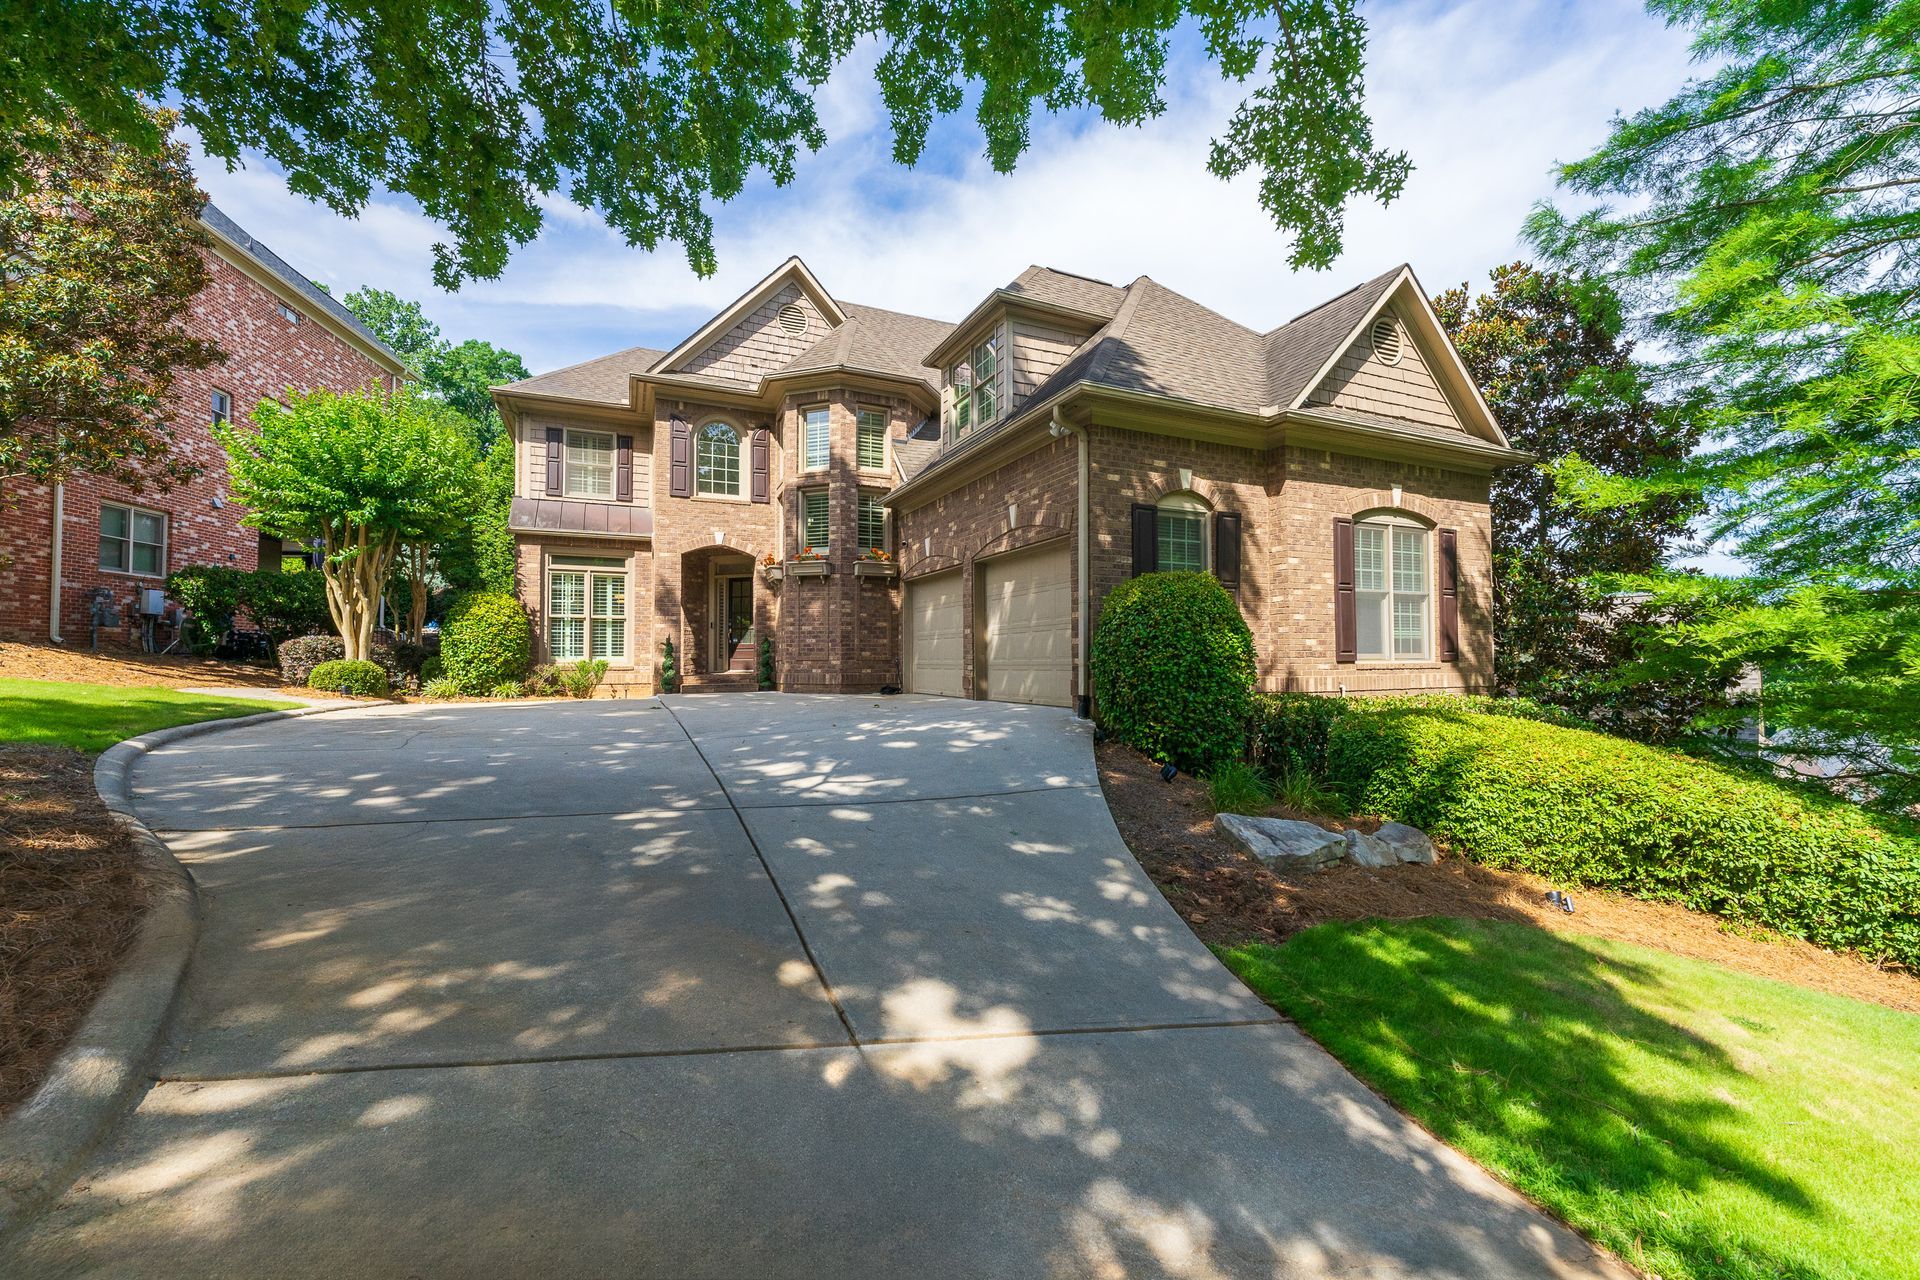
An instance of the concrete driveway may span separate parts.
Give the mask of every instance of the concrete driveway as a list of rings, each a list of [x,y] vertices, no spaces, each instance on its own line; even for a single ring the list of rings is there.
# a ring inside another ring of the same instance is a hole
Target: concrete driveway
[[[1086,727],[1054,710],[933,699],[723,695],[640,702],[385,708],[250,727],[188,739],[150,755],[134,779],[140,812],[192,869],[207,906],[180,1044],[155,1087],[71,1193],[0,1255],[7,1276],[1189,1277],[1622,1275],[1584,1245],[1386,1107],[1238,986],[1166,906],[1121,843],[1097,786]]]

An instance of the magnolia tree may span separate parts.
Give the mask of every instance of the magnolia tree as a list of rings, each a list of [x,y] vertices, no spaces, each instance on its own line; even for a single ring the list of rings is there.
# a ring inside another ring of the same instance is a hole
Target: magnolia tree
[[[454,534],[470,516],[478,462],[465,425],[451,410],[412,391],[368,391],[347,394],[319,391],[289,396],[287,403],[263,401],[253,413],[254,428],[231,422],[215,429],[228,458],[235,498],[250,509],[243,522],[255,528],[308,541],[323,548],[328,607],[348,659],[369,660],[382,592],[400,556]]]

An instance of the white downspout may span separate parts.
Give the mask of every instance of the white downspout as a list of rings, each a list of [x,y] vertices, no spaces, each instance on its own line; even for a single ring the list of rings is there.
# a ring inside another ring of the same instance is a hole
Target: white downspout
[[[56,644],[64,644],[60,629],[62,598],[64,499],[64,484],[56,481],[53,488],[52,507],[52,529],[50,551],[50,575],[48,631],[49,639]]]
[[[1077,439],[1078,453],[1077,575],[1078,590],[1077,613],[1077,663],[1076,713],[1083,719],[1090,717],[1089,635],[1090,567],[1090,450],[1088,432],[1067,422],[1057,405],[1051,410],[1052,424],[1049,431],[1056,439],[1072,433]]]

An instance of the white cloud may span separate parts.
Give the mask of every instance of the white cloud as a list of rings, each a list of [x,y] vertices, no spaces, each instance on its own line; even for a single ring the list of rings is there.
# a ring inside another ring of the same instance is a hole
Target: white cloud
[[[860,49],[819,95],[831,145],[803,162],[795,185],[779,191],[762,182],[715,214],[720,273],[705,282],[692,276],[677,245],[650,255],[630,249],[596,220],[556,200],[542,238],[519,252],[503,277],[447,296],[431,287],[429,250],[440,232],[399,200],[381,199],[353,222],[292,196],[265,165],[234,175],[205,171],[202,182],[232,216],[300,268],[341,291],[366,282],[420,298],[453,337],[481,336],[524,353],[533,368],[548,368],[640,342],[668,345],[791,253],[801,255],[838,296],[952,319],[1032,261],[1123,282],[1145,273],[1245,323],[1265,328],[1403,259],[1435,290],[1519,255],[1518,226],[1533,203],[1552,194],[1552,163],[1584,154],[1603,138],[1610,115],[1665,99],[1688,72],[1683,40],[1625,0],[1566,6],[1540,0],[1427,3],[1370,9],[1369,89],[1377,140],[1409,151],[1417,168],[1402,198],[1386,209],[1364,204],[1348,211],[1347,251],[1330,272],[1297,274],[1286,266],[1286,245],[1257,206],[1254,182],[1221,183],[1205,172],[1207,145],[1244,90],[1190,67],[1168,91],[1168,114],[1132,131],[1051,118],[1036,123],[1033,146],[1013,175],[995,175],[983,158],[935,154],[923,170],[901,171],[889,163],[890,136],[871,78],[875,50]],[[977,134],[950,126],[941,135],[977,151]]]

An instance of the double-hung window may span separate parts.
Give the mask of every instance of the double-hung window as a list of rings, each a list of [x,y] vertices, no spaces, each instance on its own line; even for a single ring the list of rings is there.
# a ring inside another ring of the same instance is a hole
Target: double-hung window
[[[1202,500],[1189,494],[1176,494],[1160,501],[1156,515],[1156,566],[1161,571],[1205,572],[1207,568],[1207,507]]]
[[[588,498],[611,498],[614,494],[615,451],[614,436],[610,433],[567,429],[565,436],[565,492],[568,496]]]
[[[999,364],[999,340],[996,333],[974,347],[972,362],[973,387],[972,392],[972,422],[975,427],[989,425],[997,416],[997,376]]]
[[[716,421],[707,424],[700,429],[696,450],[696,488],[700,495],[739,496],[741,479],[739,434],[728,423]]]
[[[1431,577],[1431,531],[1402,517],[1376,516],[1354,524],[1354,564],[1357,616],[1357,657],[1362,660],[1423,661],[1430,655]]]
[[[873,471],[882,470],[885,466],[885,444],[888,417],[885,411],[876,409],[861,409],[857,417],[857,465],[859,469]]]
[[[167,517],[163,514],[118,504],[102,503],[100,517],[99,565],[103,571],[158,577],[166,573]]]
[[[623,660],[627,657],[626,574],[619,569],[620,561],[584,561],[556,563],[549,575],[548,608],[548,644],[555,661],[590,659]]]
[[[859,493],[857,519],[858,549],[863,552],[870,550],[884,550],[886,542],[886,511],[879,494],[867,491]]]
[[[823,555],[829,548],[830,523],[829,493],[824,489],[804,490],[801,495],[801,541],[803,548]]]
[[[803,470],[810,471],[827,469],[830,461],[830,411],[826,406],[806,410],[804,415]]]
[[[232,398],[228,392],[214,388],[211,393],[210,416],[211,423],[217,425],[229,422],[232,417]]]

